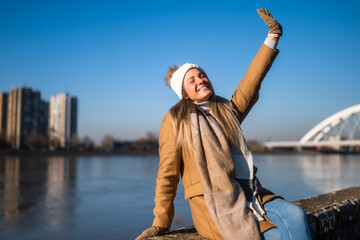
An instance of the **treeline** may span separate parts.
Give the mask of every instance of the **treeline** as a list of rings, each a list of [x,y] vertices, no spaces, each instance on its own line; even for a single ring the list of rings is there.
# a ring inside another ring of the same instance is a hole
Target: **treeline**
[[[121,140],[109,134],[104,135],[100,143],[98,144],[86,134],[83,138],[79,138],[77,135],[73,135],[67,143],[65,148],[60,147],[60,142],[56,139],[51,139],[46,135],[34,132],[31,132],[26,140],[25,148],[21,150],[29,150],[34,151],[38,150],[43,151],[99,151],[110,152],[114,151],[123,152],[157,152],[159,147],[158,142],[158,135],[152,132],[148,132],[145,137],[133,141]],[[249,148],[254,152],[270,152],[261,142],[253,141],[248,141]],[[0,136],[0,149],[11,149],[11,147],[7,144],[4,136]]]
[[[65,147],[61,147],[60,141],[55,138],[51,138],[44,134],[38,133],[34,131],[29,133],[26,139],[25,146],[20,150],[41,151],[104,151],[109,152],[113,151],[136,152],[143,152],[158,151],[158,135],[152,132],[148,132],[145,137],[133,141],[121,140],[109,134],[104,135],[100,143],[98,144],[92,139],[86,135],[82,138],[80,138],[75,134],[66,142]],[[5,136],[0,136],[0,149],[4,150],[11,150],[11,146],[7,142]]]

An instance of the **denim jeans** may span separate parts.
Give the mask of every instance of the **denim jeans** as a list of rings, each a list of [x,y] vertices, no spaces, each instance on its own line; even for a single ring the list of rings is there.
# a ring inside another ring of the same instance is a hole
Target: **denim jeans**
[[[278,198],[269,202],[264,205],[264,209],[269,220],[275,224],[278,228],[273,228],[261,234],[262,240],[285,240],[289,239],[294,240],[311,240],[311,237],[308,225],[307,220],[306,214],[303,209],[297,206],[282,199]]]

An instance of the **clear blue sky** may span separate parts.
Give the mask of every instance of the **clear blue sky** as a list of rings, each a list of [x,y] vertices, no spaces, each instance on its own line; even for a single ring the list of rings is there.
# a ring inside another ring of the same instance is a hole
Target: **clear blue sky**
[[[257,16],[256,7],[268,8],[283,26],[284,34],[279,44],[280,53],[262,86],[259,101],[243,124],[244,131],[248,139],[261,140],[297,140],[312,127],[326,117],[347,107],[360,103],[360,13],[360,1],[190,1],[73,1],[20,1],[16,0],[8,1],[0,0],[0,91],[7,91],[12,87],[26,86],[41,91],[43,99],[49,100],[50,96],[66,91],[79,98],[79,136],[87,135],[99,142],[104,134],[110,134],[121,139],[135,139],[146,135],[147,131],[158,132],[162,117],[178,100],[176,94],[166,87],[164,77],[169,66],[190,62],[198,64],[206,70],[218,94],[229,99],[238,83],[244,75],[248,66],[267,34],[267,25]]]

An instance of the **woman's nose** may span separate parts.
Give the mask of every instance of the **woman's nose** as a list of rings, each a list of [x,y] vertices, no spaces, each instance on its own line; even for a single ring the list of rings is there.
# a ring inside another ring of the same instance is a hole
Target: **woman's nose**
[[[203,84],[204,82],[205,81],[201,78],[197,77],[196,79],[198,84]]]

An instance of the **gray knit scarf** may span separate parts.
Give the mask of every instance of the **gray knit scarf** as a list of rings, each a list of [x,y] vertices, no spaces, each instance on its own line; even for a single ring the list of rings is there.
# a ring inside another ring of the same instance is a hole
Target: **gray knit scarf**
[[[194,156],[199,172],[202,184],[204,197],[206,204],[214,222],[222,236],[225,240],[244,239],[260,239],[260,235],[256,219],[260,221],[264,212],[262,209],[258,209],[259,204],[252,204],[257,201],[256,196],[257,190],[254,184],[254,172],[252,155],[242,135],[237,146],[231,146],[228,142],[223,130],[220,124],[210,112],[204,111],[198,107],[190,110],[190,117]],[[241,131],[240,122],[238,126]],[[231,104],[229,102],[221,104]]]

